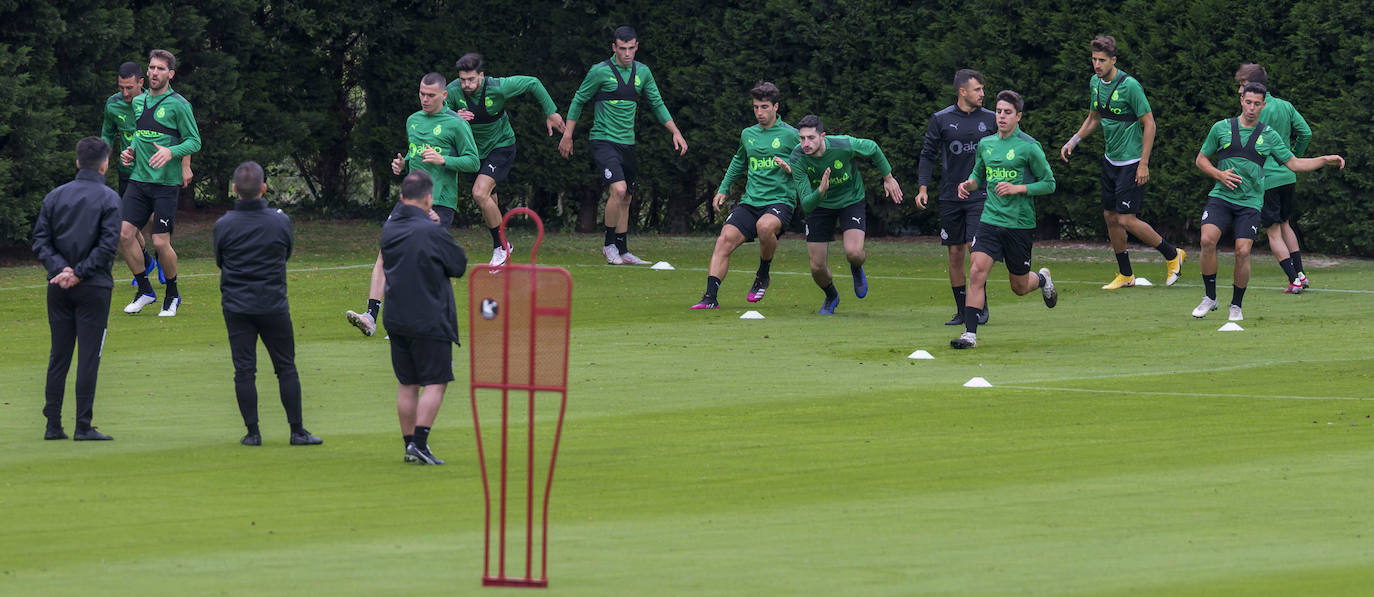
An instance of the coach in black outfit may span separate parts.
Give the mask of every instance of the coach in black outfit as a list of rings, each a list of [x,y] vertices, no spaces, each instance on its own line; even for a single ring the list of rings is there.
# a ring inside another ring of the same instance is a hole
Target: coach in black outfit
[[[432,180],[423,170],[415,170],[404,179],[401,186],[401,199],[382,228],[380,248],[386,279],[383,322],[389,334],[393,368],[398,380],[397,411],[406,450],[405,461],[423,464],[444,464],[428,448],[428,437],[448,383],[454,379],[452,372],[452,344],[459,342],[454,297],[449,279],[461,277],[466,269],[466,255],[442,226],[437,226],[428,216],[432,203]]]
[[[216,222],[213,232],[213,243],[217,266],[221,269],[222,306],[235,373],[234,377],[236,398],[247,432],[240,443],[250,446],[261,446],[255,379],[257,338],[261,337],[271,359],[278,379],[280,396],[291,430],[290,445],[314,445],[323,443],[321,439],[310,434],[302,425],[301,391],[297,369],[294,364],[294,338],[287,297],[286,264],[293,246],[293,232],[289,218],[280,210],[268,208],[263,193],[266,187],[263,169],[256,162],[248,161],[239,165],[234,174],[233,189],[238,196],[235,207]]]
[[[74,180],[55,189],[44,198],[33,233],[33,250],[46,269],[49,280],[47,295],[48,316],[52,341],[45,391],[46,440],[66,439],[61,413],[67,376],[71,363],[74,343],[80,343],[75,392],[77,408],[75,440],[112,440],[91,426],[95,388],[107,324],[113,283],[111,269],[118,242],[121,218],[118,195],[104,184],[110,146],[99,137],[85,137],[76,144],[78,171]]]

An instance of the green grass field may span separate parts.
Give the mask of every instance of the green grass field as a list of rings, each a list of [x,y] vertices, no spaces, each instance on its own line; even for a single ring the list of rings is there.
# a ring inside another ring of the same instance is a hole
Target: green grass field
[[[784,239],[766,301],[750,306],[744,300],[758,252],[752,244],[738,251],[717,312],[688,311],[703,290],[710,237],[631,237],[635,254],[675,264],[676,272],[603,265],[597,237],[557,235],[546,241],[540,262],[570,269],[575,285],[568,415],[553,493],[549,573],[552,593],[580,595],[1369,595],[1374,533],[1364,509],[1374,488],[1374,328],[1374,263],[1307,256],[1313,289],[1297,297],[1281,294],[1282,274],[1268,253],[1257,253],[1242,332],[1222,333],[1231,265],[1223,255],[1219,311],[1200,321],[1188,316],[1202,294],[1194,250],[1178,286],[1101,291],[1114,269],[1103,247],[1036,247],[1035,267],[1050,266],[1062,294],[1058,308],[1046,311],[1037,294],[1014,298],[999,266],[991,286],[992,320],[971,352],[947,348],[958,330],[941,325],[952,313],[942,247],[928,242],[869,243],[870,297],[855,299],[837,246],[831,256],[842,298],[836,316],[822,316],[799,236]],[[0,595],[430,595],[514,591],[481,588],[482,498],[467,397],[467,352],[455,350],[455,376],[431,442],[447,467],[403,465],[387,341],[362,338],[341,315],[363,305],[378,229],[376,224],[299,222],[290,286],[307,427],[326,441],[317,448],[291,448],[265,351],[258,358],[264,447],[244,448],[206,223],[179,228],[184,303],[176,319],[123,315],[127,285],[115,292],[96,405],[96,423],[115,443],[42,442],[43,383],[48,347],[42,271],[36,266],[0,268],[0,337]],[[1137,272],[1162,285],[1162,260],[1135,246]],[[484,231],[457,233],[477,261],[489,256]],[[532,235],[519,230],[513,237],[523,257]],[[907,359],[918,348],[933,352],[935,360]],[[993,388],[963,388],[976,375]],[[739,320],[752,307],[768,318]]]

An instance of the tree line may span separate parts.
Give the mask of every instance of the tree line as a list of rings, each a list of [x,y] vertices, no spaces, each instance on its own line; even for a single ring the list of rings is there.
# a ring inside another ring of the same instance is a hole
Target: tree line
[[[26,244],[43,194],[72,176],[74,140],[99,133],[102,103],[115,89],[115,70],[127,59],[145,64],[149,48],[171,49],[180,62],[172,86],[194,105],[205,147],[192,158],[196,179],[183,198],[198,205],[229,205],[229,176],[240,161],[253,158],[266,166],[278,199],[313,217],[376,217],[390,209],[399,180],[389,172],[389,159],[405,147],[404,120],[418,108],[418,78],[432,70],[454,79],[456,58],[469,51],[483,54],[489,76],[538,75],[564,113],[588,66],[609,57],[613,28],[628,23],[640,32],[639,60],[653,69],[666,103],[692,148],[677,158],[664,131],[643,108],[639,123],[640,186],[632,207],[633,228],[678,233],[718,228],[725,216],[711,211],[710,199],[738,143],[738,130],[753,123],[746,91],[758,80],[773,80],[783,92],[780,115],[790,123],[811,112],[824,118],[827,131],[874,139],[882,146],[908,196],[914,195],[922,132],[931,113],[953,102],[951,75],[961,67],[983,72],[990,98],[1000,89],[1017,89],[1027,101],[1021,128],[1044,144],[1059,183],[1056,193],[1038,201],[1039,238],[1105,239],[1098,186],[1101,132],[1084,141],[1068,165],[1057,160],[1059,146],[1076,130],[1088,110],[1089,40],[1096,34],[1113,34],[1121,47],[1118,66],[1142,82],[1159,125],[1143,217],[1169,238],[1196,238],[1199,214],[1211,183],[1192,164],[1210,123],[1240,111],[1232,73],[1245,61],[1266,66],[1274,94],[1293,102],[1315,131],[1307,154],[1342,153],[1348,168],[1300,175],[1298,224],[1307,250],[1374,256],[1374,180],[1359,174],[1370,163],[1369,104],[1374,88],[1374,16],[1353,1],[1127,0],[1106,5],[1064,1],[1030,3],[945,1],[899,4],[876,0],[764,0],[759,2],[526,0],[521,2],[228,0],[107,2],[22,0],[0,6],[0,119],[0,243]],[[596,231],[603,189],[592,169],[583,121],[571,160],[561,158],[532,97],[509,104],[520,153],[510,178],[498,187],[502,208],[523,204],[537,211],[553,229]],[[869,175],[870,234],[938,234],[937,211],[884,202],[876,175]],[[458,219],[476,224],[480,214],[468,201]]]

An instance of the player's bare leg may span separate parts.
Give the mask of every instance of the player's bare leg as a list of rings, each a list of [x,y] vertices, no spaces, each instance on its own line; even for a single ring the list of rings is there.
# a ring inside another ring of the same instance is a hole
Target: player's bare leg
[[[375,332],[377,319],[385,288],[386,278],[381,253],[379,252],[371,273],[369,288],[367,309],[361,313],[350,310],[346,311],[346,317],[350,324],[355,326],[366,336],[372,336]]]
[[[827,265],[827,258],[829,243],[819,242],[808,242],[807,247],[810,269],[814,282],[825,292],[825,299],[819,313],[824,314],[833,314],[839,302],[839,296],[834,286],[832,277]]]
[[[852,229],[843,231],[842,242],[850,269],[856,298],[864,298],[869,290],[863,266],[866,261],[866,252],[864,247],[865,231],[856,229]]]

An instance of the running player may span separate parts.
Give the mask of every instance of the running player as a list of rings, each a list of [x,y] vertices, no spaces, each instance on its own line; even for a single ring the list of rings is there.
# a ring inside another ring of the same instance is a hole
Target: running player
[[[637,35],[633,28],[624,25],[614,31],[613,57],[591,66],[570,104],[566,124],[558,149],[565,159],[573,154],[572,138],[584,104],[594,102],[595,121],[590,132],[590,150],[599,175],[609,187],[604,220],[605,225],[603,253],[609,264],[640,265],[650,263],[629,252],[626,239],[637,164],[634,127],[638,101],[641,94],[646,98],[655,116],[671,134],[674,148],[683,156],[689,147],[662,100],[654,78],[647,66],[634,60],[638,48]]]
[[[1264,201],[1265,162],[1268,157],[1293,172],[1310,171],[1333,165],[1343,168],[1345,163],[1340,155],[1329,155],[1313,158],[1296,158],[1280,134],[1260,121],[1259,116],[1265,108],[1267,91],[1263,84],[1250,82],[1241,91],[1241,113],[1239,117],[1220,120],[1212,126],[1195,160],[1197,167],[1216,181],[1210,192],[1201,220],[1202,261],[1200,266],[1205,288],[1205,298],[1191,314],[1200,319],[1219,306],[1216,299],[1217,261],[1217,244],[1224,230],[1234,234],[1233,296],[1229,309],[1229,321],[1243,321],[1242,303],[1250,274],[1250,251],[1261,220],[1260,210]]]
[[[789,156],[799,141],[797,130],[780,119],[778,115],[779,90],[772,82],[758,82],[750,92],[754,114],[759,124],[743,129],[740,136],[740,144],[713,199],[713,208],[720,210],[734,181],[744,172],[746,179],[746,189],[738,204],[730,213],[717,240],[709,265],[706,292],[692,309],[718,309],[717,291],[728,270],[730,256],[740,245],[758,239],[760,251],[760,261],[754,282],[746,298],[751,303],[761,301],[770,283],[770,265],[778,243],[778,237],[786,228],[795,206],[790,190],[788,177],[778,166],[774,159]]]
[[[1116,40],[1110,36],[1098,36],[1091,41],[1091,59],[1095,75],[1090,78],[1091,103],[1088,115],[1076,133],[1060,149],[1061,159],[1067,162],[1077,144],[1101,124],[1105,140],[1105,149],[1102,167],[1102,206],[1110,240],[1118,265],[1118,273],[1103,289],[1112,290],[1136,285],[1127,247],[1127,233],[1159,251],[1166,261],[1166,286],[1177,282],[1186,253],[1169,243],[1147,223],[1138,218],[1144,199],[1144,187],[1149,179],[1149,164],[1156,128],[1154,117],[1141,85],[1134,77],[1116,67],[1117,57]]]
[[[407,118],[406,128],[409,145],[408,154],[398,154],[391,164],[393,174],[400,175],[417,170],[425,170],[432,182],[432,218],[447,230],[453,219],[457,204],[457,172],[477,172],[480,162],[470,125],[455,112],[445,108],[446,93],[444,77],[438,73],[428,73],[421,80],[419,86],[419,98],[421,109]],[[386,277],[380,251],[371,274],[368,302],[365,312],[346,311],[346,319],[366,336],[372,336],[375,332],[377,318],[386,284]]]
[[[948,249],[949,262],[948,273],[957,313],[944,325],[963,325],[966,294],[965,258],[984,206],[987,191],[978,189],[970,193],[966,199],[960,199],[957,190],[958,185],[968,178],[974,163],[974,148],[982,138],[996,133],[995,113],[981,106],[984,96],[984,78],[977,70],[961,69],[955,73],[953,82],[956,93],[956,103],[932,115],[927,125],[918,170],[919,189],[915,201],[918,207],[926,207],[927,190],[937,157],[942,163],[941,186],[939,194],[941,241]],[[988,312],[986,304],[979,314],[979,324],[987,324]]]
[[[1267,157],[1264,166],[1264,198],[1261,210],[1261,226],[1266,228],[1270,250],[1287,276],[1289,283],[1283,292],[1297,294],[1310,285],[1302,268],[1298,242],[1290,223],[1294,207],[1296,174]],[[1306,121],[1291,103],[1266,93],[1265,106],[1258,119],[1278,134],[1286,143],[1290,143],[1293,154],[1301,156],[1313,135]],[[1268,86],[1266,70],[1261,66],[1253,63],[1241,65],[1234,77],[1241,91],[1251,81]]]
[[[138,286],[134,299],[124,309],[124,313],[135,314],[157,299],[147,276],[147,261],[137,240],[138,228],[146,223],[150,215],[155,218],[152,228],[152,240],[166,285],[163,306],[158,316],[174,317],[181,301],[177,284],[177,257],[170,241],[173,229],[180,188],[185,182],[186,164],[181,169],[172,165],[173,161],[198,151],[202,145],[191,103],[169,86],[175,75],[176,58],[167,50],[155,49],[150,52],[147,73],[148,90],[132,100],[136,131],[131,144],[121,154],[121,163],[132,166],[129,183],[122,197],[123,222],[120,240],[121,250]]]
[[[858,298],[866,297],[868,287],[863,267],[867,256],[864,248],[866,215],[864,186],[861,175],[854,162],[855,155],[867,158],[877,166],[882,176],[885,195],[900,205],[904,194],[891,172],[891,167],[877,143],[871,140],[842,135],[827,136],[820,117],[807,114],[798,124],[799,144],[791,153],[787,161],[774,158],[790,175],[802,208],[807,214],[806,225],[807,247],[812,278],[825,294],[820,314],[833,314],[840,300],[827,264],[829,243],[833,240],[837,223],[842,232],[842,242],[850,268],[855,293]]]
[[[983,138],[976,147],[976,158],[969,179],[957,186],[959,195],[965,198],[980,186],[988,189],[985,206],[971,244],[972,254],[969,285],[964,314],[965,332],[949,342],[954,349],[965,349],[977,346],[978,311],[982,309],[985,299],[987,278],[994,262],[1005,260],[1011,288],[1019,297],[1040,288],[1046,307],[1055,308],[1058,296],[1047,268],[1042,268],[1035,274],[1030,273],[1033,236],[1036,225],[1034,197],[1051,193],[1057,188],[1052,172],[1039,142],[1018,128],[1023,112],[1023,99],[1015,91],[1005,90],[997,94],[995,107],[997,135]],[[1028,182],[1033,174],[1034,182]]]
[[[532,93],[544,110],[549,137],[556,130],[561,132],[564,125],[553,101],[538,78],[530,76],[487,77],[484,73],[483,59],[478,53],[467,53],[456,62],[459,78],[448,85],[445,105],[469,122],[481,164],[472,188],[472,196],[481,211],[492,238],[493,250],[490,266],[505,264],[511,247],[502,244],[499,231],[501,215],[494,190],[495,183],[505,180],[513,164],[516,154],[515,136],[504,105],[508,100],[525,93]]]

